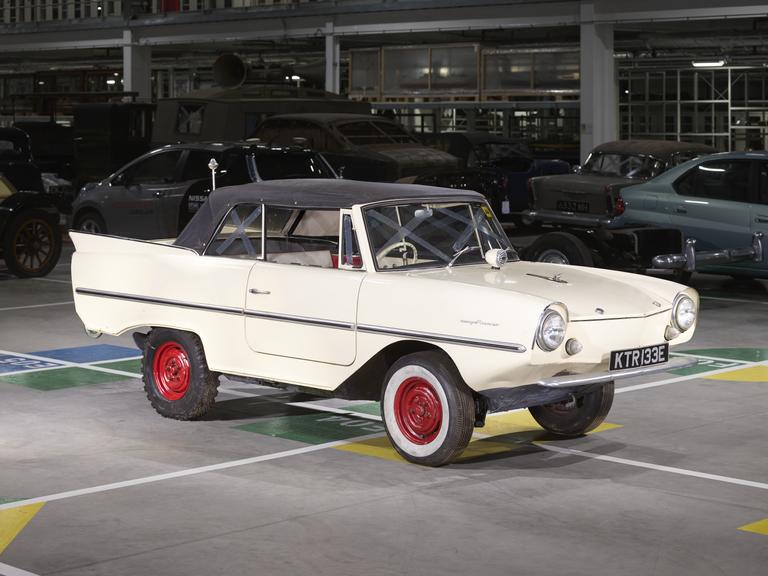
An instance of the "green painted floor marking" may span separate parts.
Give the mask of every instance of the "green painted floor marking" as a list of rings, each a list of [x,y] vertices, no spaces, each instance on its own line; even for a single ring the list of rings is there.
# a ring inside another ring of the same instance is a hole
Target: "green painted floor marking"
[[[355,405],[344,407],[344,409],[349,411],[367,414],[381,416],[380,404],[377,402],[372,402],[368,404],[363,404]]]
[[[760,362],[768,360],[768,348],[716,348],[712,349],[702,349],[688,350],[680,351],[689,354],[699,354],[704,356],[708,356],[744,362]]]
[[[713,348],[711,349],[698,349],[678,351],[681,353],[695,356],[698,355],[715,358],[719,358],[720,360],[708,358],[698,358],[697,364],[689,367],[670,371],[668,372],[678,375],[683,375],[704,374],[708,372],[732,367],[735,370],[749,362],[759,362],[768,360],[768,348]],[[671,352],[671,356],[675,356],[675,352]]]
[[[140,378],[142,371],[142,363],[141,359],[128,359],[126,360],[122,360],[103,362],[96,363],[92,365],[123,371],[136,373]]]
[[[314,413],[309,414],[270,418],[234,427],[237,429],[301,442],[309,444],[320,444],[332,441],[349,439],[370,434],[384,432],[384,426],[379,423],[353,416],[328,413]]]
[[[0,381],[23,386],[37,390],[46,391],[97,384],[127,380],[127,376],[102,372],[76,367],[68,367],[59,369],[28,373],[23,373],[6,376],[0,376]]]
[[[25,500],[25,498],[0,498],[0,505],[18,501]]]

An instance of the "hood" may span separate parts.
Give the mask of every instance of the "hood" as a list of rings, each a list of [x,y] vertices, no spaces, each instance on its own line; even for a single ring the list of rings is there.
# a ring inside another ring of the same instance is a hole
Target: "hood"
[[[364,146],[364,149],[376,152],[395,161],[398,165],[400,178],[409,176],[420,175],[427,172],[451,170],[459,168],[459,160],[454,156],[443,151],[419,145],[386,144]]]
[[[507,263],[500,270],[495,270],[486,265],[474,265],[409,272],[413,276],[440,281],[453,282],[525,294],[564,304],[568,309],[571,321],[600,320],[624,318],[646,317],[670,310],[675,296],[683,287],[671,282],[626,273],[586,267],[520,261]],[[599,307],[603,312],[596,312]]]

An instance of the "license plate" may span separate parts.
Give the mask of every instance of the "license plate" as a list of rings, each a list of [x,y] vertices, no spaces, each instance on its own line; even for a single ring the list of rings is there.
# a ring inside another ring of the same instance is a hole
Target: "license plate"
[[[667,362],[669,358],[669,345],[667,343],[640,348],[612,351],[610,357],[610,370],[619,370],[653,365]]]
[[[590,207],[589,202],[585,201],[563,200],[558,200],[556,204],[557,209],[559,210],[571,212],[585,213],[589,212]]]

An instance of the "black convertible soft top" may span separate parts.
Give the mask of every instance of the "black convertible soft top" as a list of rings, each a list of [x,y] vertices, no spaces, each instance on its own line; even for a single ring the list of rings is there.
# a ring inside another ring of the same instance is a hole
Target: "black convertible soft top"
[[[384,183],[336,179],[310,179],[264,181],[237,186],[224,187],[213,191],[175,241],[175,245],[186,247],[202,252],[222,219],[234,205],[245,203],[261,203],[273,206],[315,209],[335,209],[350,208],[354,205],[393,200],[458,200],[481,201],[485,198],[477,192],[421,185]]]

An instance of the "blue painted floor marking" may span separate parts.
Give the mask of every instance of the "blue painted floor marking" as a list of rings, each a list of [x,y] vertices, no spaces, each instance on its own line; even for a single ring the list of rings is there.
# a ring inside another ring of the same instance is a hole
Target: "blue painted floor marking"
[[[32,352],[31,354],[55,360],[60,360],[77,363],[84,363],[116,360],[140,356],[142,352],[137,348],[119,346],[107,344],[98,344],[87,346]]]
[[[20,356],[10,355],[0,355],[0,374],[8,372],[14,372],[26,370],[37,370],[43,368],[48,368],[62,366],[59,362],[50,362],[26,358]]]

